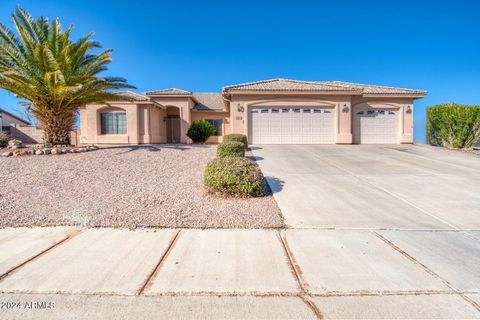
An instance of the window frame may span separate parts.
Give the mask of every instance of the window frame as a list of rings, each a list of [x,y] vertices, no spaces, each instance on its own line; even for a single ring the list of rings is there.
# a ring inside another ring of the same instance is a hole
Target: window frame
[[[212,136],[218,137],[223,136],[224,128],[223,129],[224,119],[222,118],[205,118],[204,120],[208,122],[216,129],[216,133]],[[219,126],[220,130],[220,134],[217,132],[219,131],[213,122],[215,122],[216,121],[220,121],[220,125]]]
[[[113,110],[111,111],[101,111],[99,115],[100,119],[100,135],[128,135],[128,124],[126,111],[122,110]],[[123,119],[119,118],[123,115]],[[103,122],[107,120],[107,123]]]

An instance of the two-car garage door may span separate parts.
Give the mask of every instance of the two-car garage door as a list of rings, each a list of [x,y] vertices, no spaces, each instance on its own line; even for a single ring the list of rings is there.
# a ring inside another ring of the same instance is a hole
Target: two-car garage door
[[[254,108],[249,110],[249,139],[251,144],[333,144],[335,128],[334,123],[335,114],[333,108],[319,108],[295,107],[293,108]]]

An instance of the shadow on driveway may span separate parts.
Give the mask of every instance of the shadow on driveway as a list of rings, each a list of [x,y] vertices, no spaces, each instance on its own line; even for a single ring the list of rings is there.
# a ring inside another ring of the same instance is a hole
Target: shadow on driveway
[[[276,177],[268,176],[265,177],[265,178],[268,184],[268,186],[271,192],[273,193],[277,193],[281,191],[282,190],[285,183],[286,182]]]

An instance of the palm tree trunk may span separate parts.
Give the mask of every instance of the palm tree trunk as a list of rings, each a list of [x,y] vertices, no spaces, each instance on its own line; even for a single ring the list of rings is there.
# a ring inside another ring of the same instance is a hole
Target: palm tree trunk
[[[44,131],[44,140],[52,145],[70,145],[70,134],[73,128],[75,121],[75,114],[71,115],[68,114],[64,111],[59,114],[54,113],[50,113],[42,114],[42,116],[39,120],[40,126]]]

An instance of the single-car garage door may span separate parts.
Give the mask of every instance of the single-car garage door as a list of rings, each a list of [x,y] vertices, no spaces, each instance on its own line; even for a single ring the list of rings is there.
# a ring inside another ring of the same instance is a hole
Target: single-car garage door
[[[334,108],[315,108],[299,107],[297,108],[253,108],[249,110],[249,140],[251,144],[334,144]]]
[[[356,110],[354,117],[354,143],[371,144],[394,144],[399,143],[398,110],[384,109],[368,109],[366,110]]]

